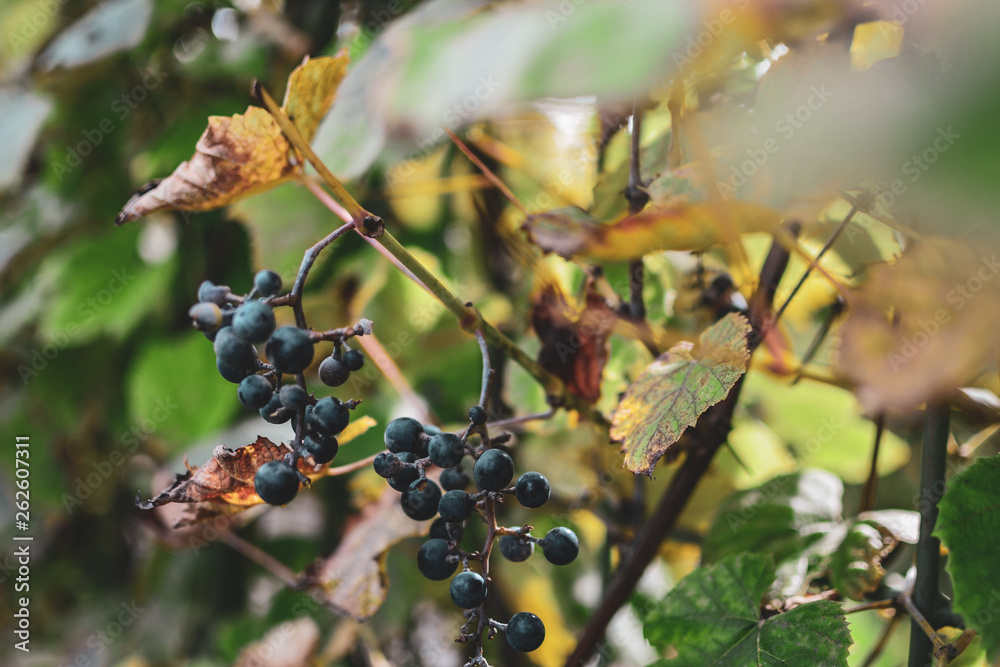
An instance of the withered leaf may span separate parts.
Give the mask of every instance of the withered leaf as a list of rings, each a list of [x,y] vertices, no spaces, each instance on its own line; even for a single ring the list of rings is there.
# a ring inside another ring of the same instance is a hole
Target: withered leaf
[[[601,223],[581,209],[572,207],[529,215],[522,226],[533,243],[546,252],[553,252],[567,259],[575,258],[588,262],[610,262],[632,260],[653,252],[665,250],[698,250],[736,240],[742,233],[772,231],[781,223],[781,215],[765,206],[740,201],[722,202],[692,202],[683,197],[655,206],[610,224]]]
[[[550,282],[533,298],[531,313],[532,325],[542,344],[537,358],[541,366],[564,381],[569,391],[592,403],[600,398],[600,385],[608,355],[608,338],[617,320],[617,315],[595,289],[591,279],[585,285],[584,306],[582,310],[570,306],[558,286]]]
[[[116,224],[122,224],[162,209],[205,211],[226,205],[246,196],[268,189],[292,177],[301,167],[301,160],[292,160],[293,149],[270,114],[262,107],[249,107],[245,113],[229,117],[209,116],[207,128],[199,140],[191,159],[180,164],[170,176],[150,182],[138,190],[125,205],[116,218]],[[323,116],[329,108],[346,71],[349,58],[345,50],[335,56],[310,59],[295,69],[289,77],[283,107],[306,141],[311,141]]]
[[[624,466],[634,473],[651,476],[656,463],[681,436],[707,409],[725,398],[740,376],[745,373],[749,359],[747,337],[752,329],[744,316],[732,312],[703,332],[696,349],[691,343],[680,343],[653,361],[629,387],[614,413],[610,435],[612,439],[622,441],[622,450],[625,454]]]
[[[221,445],[215,448],[212,459],[202,466],[177,475],[172,485],[149,501],[135,501],[138,507],[146,510],[170,503],[183,503],[188,505],[172,528],[179,528],[188,526],[223,515],[236,514],[263,502],[254,490],[254,477],[258,469],[265,463],[283,458],[289,450],[284,445],[277,445],[260,435],[254,443],[234,450]],[[312,478],[323,475],[323,467],[310,465],[300,458],[298,466],[302,473]]]
[[[377,501],[366,506],[360,515],[349,522],[344,531],[342,540],[332,555],[311,565],[306,576],[306,582],[316,587],[323,603],[339,613],[363,622],[371,618],[384,602],[389,584],[384,565],[386,551],[401,540],[426,534],[429,523],[415,521],[406,516],[400,505],[398,493],[386,487]]]

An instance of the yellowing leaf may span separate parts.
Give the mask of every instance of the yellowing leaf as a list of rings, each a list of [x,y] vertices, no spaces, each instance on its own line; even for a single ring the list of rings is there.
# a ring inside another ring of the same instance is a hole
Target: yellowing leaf
[[[874,267],[867,280],[848,298],[848,317],[843,327],[836,371],[854,383],[859,400],[867,410],[909,410],[930,399],[942,396],[971,381],[987,369],[992,369],[1000,351],[996,332],[1000,326],[1000,260],[994,246],[982,245],[975,248],[962,242],[941,238],[925,238],[892,264]]]
[[[207,128],[197,143],[194,156],[177,167],[169,177],[147,183],[133,195],[116,218],[116,224],[122,224],[162,209],[205,211],[226,205],[246,196],[269,189],[293,176],[301,168],[302,160],[291,160],[292,148],[269,113],[261,107],[249,107],[245,113],[230,117],[210,116]],[[345,74],[349,59],[345,50],[334,56],[308,60],[293,71],[288,81],[283,108],[306,141],[310,141],[330,105]]]
[[[337,437],[339,444],[342,445],[362,435],[375,425],[377,425],[377,421],[371,417],[367,415],[351,421],[345,429]]]
[[[652,362],[629,387],[614,414],[611,432],[612,439],[622,441],[622,451],[626,454],[624,464],[632,473],[651,475],[656,463],[705,410],[724,399],[738,379],[746,370],[749,359],[747,337],[751,329],[746,319],[741,315],[732,312],[700,335],[698,348],[694,351],[691,343],[678,344]]]
[[[653,252],[664,250],[698,250],[735,240],[743,233],[773,231],[781,221],[781,216],[768,207],[737,201],[723,203],[676,201],[668,205],[650,208],[611,224],[603,224],[577,208],[560,209],[528,216],[522,227],[543,251],[555,253],[567,259],[576,258],[588,262],[608,262],[632,260]]]

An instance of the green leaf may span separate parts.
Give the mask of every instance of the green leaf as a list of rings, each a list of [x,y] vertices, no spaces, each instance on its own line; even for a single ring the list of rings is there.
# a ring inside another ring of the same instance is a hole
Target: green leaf
[[[156,437],[169,443],[175,449],[189,446],[192,440],[223,426],[230,420],[236,407],[236,386],[226,381],[217,374],[212,344],[195,331],[179,339],[152,341],[143,348],[130,367],[127,378],[128,414],[139,434],[156,433]]]
[[[721,503],[715,522],[706,536],[703,545],[703,562],[712,563],[742,552],[771,554],[777,564],[798,556],[842,523],[843,484],[837,476],[822,470],[808,469],[798,473],[776,477],[760,487],[735,493]]]
[[[990,664],[1000,659],[1000,570],[996,567],[997,553],[1000,549],[1000,456],[981,459],[949,480],[947,489],[939,504],[939,513],[935,533],[949,549],[947,568],[954,584],[954,608],[964,616],[966,623],[982,635]]]
[[[53,258],[43,267],[43,271],[54,271],[58,274],[54,280],[60,289],[53,297],[43,316],[40,329],[44,338],[62,348],[84,345],[105,334],[121,339],[128,335],[148,313],[159,306],[177,267],[175,259],[153,266],[147,264],[138,256],[137,247],[140,228],[135,227],[77,243],[63,255]]]
[[[651,363],[629,387],[614,414],[611,435],[612,439],[622,441],[626,467],[633,473],[651,475],[657,461],[708,408],[724,399],[738,379],[745,373],[749,357],[746,340],[751,328],[743,316],[735,313],[726,316],[701,334],[698,347],[692,355],[692,343],[680,343]]]
[[[655,663],[667,667],[706,667],[712,665],[821,665],[828,667],[846,665],[851,638],[845,618],[836,602],[822,601],[801,605],[788,612],[765,618],[761,615],[761,604],[774,579],[775,569],[769,557],[743,553],[711,566],[703,566],[686,577],[644,618],[644,634],[651,643],[662,651],[669,647],[678,654],[673,658]]]

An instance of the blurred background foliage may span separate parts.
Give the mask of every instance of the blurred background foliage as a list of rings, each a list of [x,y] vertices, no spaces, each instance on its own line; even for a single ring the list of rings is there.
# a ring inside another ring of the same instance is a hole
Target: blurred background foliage
[[[590,102],[566,99],[598,90],[611,97],[662,83],[662,66],[702,18],[694,3],[597,3],[569,33],[550,35],[581,3],[528,3],[488,16],[484,0],[421,3],[408,0],[190,2],[186,0],[5,0],[0,17],[0,301],[0,413],[4,463],[0,483],[0,536],[6,546],[14,533],[11,442],[16,434],[31,437],[32,654],[4,656],[25,665],[218,665],[239,664],[458,665],[465,661],[453,642],[459,617],[442,586],[418,578],[413,560],[420,541],[408,540],[388,553],[389,600],[373,620],[363,626],[319,608],[221,541],[211,527],[179,537],[166,535],[153,515],[135,510],[132,500],[158,492],[184,464],[205,462],[216,445],[243,446],[260,434],[279,442],[289,434],[249,414],[214,368],[211,348],[185,315],[203,279],[247,292],[256,269],[272,268],[290,284],[305,249],[340,223],[302,187],[288,184],[223,210],[199,214],[162,213],[118,229],[111,221],[138,185],[169,173],[190,155],[208,116],[241,113],[254,77],[275,94],[304,55],[331,54],[346,45],[362,74],[348,80],[315,145],[370,210],[384,216],[410,250],[533,354],[538,348],[527,318],[534,271],[549,272],[573,292],[586,276],[566,262],[524,258],[516,215],[434,128],[477,122],[482,153],[533,211],[575,203],[614,215],[627,171],[628,133],[619,131],[599,152],[601,129]],[[440,306],[352,236],[327,251],[311,275],[304,305],[316,329],[345,326],[364,315],[424,405],[410,404],[369,365],[347,388],[378,423],[428,408],[442,426],[457,427],[479,395],[479,349]],[[995,42],[982,21],[946,22],[938,35],[952,59],[946,97],[872,88],[830,112],[772,166],[787,177],[819,152],[843,150],[838,163],[860,164],[882,131],[880,163],[899,166],[895,154],[927,141],[889,125],[903,115],[931,118],[950,110],[954,125],[978,140],[956,143],[943,167],[927,174],[908,206],[940,212],[960,207],[972,230],[995,239],[995,85],[969,91],[1000,64],[977,53]],[[581,533],[585,558],[568,568],[499,562],[499,611],[533,610],[546,620],[547,644],[529,657],[510,655],[501,641],[492,642],[497,664],[560,664],[598,596],[611,559],[604,519],[629,527],[633,485],[613,447],[562,414],[519,435],[518,470],[539,469],[550,477],[559,499],[554,508],[529,517],[538,532],[568,521]],[[659,593],[698,564],[700,540],[724,495],[811,464],[842,476],[851,504],[865,478],[873,428],[847,389],[808,381],[790,389],[762,371],[750,375],[731,442],[745,466],[725,451],[685,513],[676,539],[662,546],[665,565],[645,588]],[[370,472],[322,481],[287,509],[255,509],[236,531],[297,572],[334,549],[350,516],[380,488]],[[646,298],[651,320],[690,334],[706,322],[690,256],[674,255],[647,264]],[[910,453],[916,426],[900,418],[883,444],[880,506],[911,508],[918,477]],[[614,337],[599,407],[607,412],[650,357],[636,340]],[[812,278],[788,315],[789,337],[804,345],[814,334],[836,294]],[[847,272],[894,255],[893,234],[869,219],[864,237],[830,254]],[[502,403],[519,414],[546,409],[543,391],[519,369],[503,367]],[[645,121],[644,165],[667,153],[670,116],[660,90]],[[617,665],[654,659],[626,611],[613,628]],[[899,52],[899,21],[856,43],[859,68]],[[855,656],[868,654],[884,622],[873,615],[851,617]],[[847,210],[833,206],[806,229],[805,242],[819,246]],[[360,459],[383,447],[376,427],[341,451],[338,464]],[[6,639],[14,596],[9,559],[3,562],[0,622]],[[804,175],[766,191],[741,192],[784,208]],[[764,70],[765,54],[746,54],[736,68],[750,87]],[[902,664],[906,629],[897,632],[877,665]],[[281,655],[256,662],[245,649],[268,634]],[[840,420],[835,439],[804,450],[830,415]],[[673,473],[664,464],[645,497],[650,507]],[[850,3],[812,2],[820,18],[842,15]],[[758,265],[770,239],[748,238],[751,266]],[[802,39],[787,3],[771,2],[775,12],[789,11],[787,42]],[[610,285],[627,285],[625,264],[605,267]],[[523,509],[508,507],[506,525],[529,521]],[[698,94],[741,97],[740,84]],[[615,30],[639,30],[628,40],[607,44]],[[708,255],[708,269],[722,270],[724,257]],[[809,164],[813,184],[825,180],[820,166]],[[829,345],[816,358],[820,367],[830,363]],[[760,103],[782,104],[780,88]],[[493,83],[469,72],[495,71]],[[935,20],[928,8],[917,28]]]

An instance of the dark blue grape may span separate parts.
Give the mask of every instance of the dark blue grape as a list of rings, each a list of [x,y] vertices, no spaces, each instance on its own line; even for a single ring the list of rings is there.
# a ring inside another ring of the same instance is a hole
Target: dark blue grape
[[[347,426],[350,420],[350,413],[346,404],[332,397],[321,398],[314,406],[307,421],[307,426],[323,435],[335,435],[341,433]]]
[[[384,431],[384,439],[387,449],[393,452],[420,452],[420,436],[423,432],[423,425],[415,419],[403,417],[391,420]]]
[[[465,453],[465,448],[460,438],[454,434],[450,433],[442,433],[432,436],[427,446],[428,454],[433,464],[442,468],[452,468],[458,465],[461,461]]]
[[[235,368],[243,367],[254,357],[254,348],[248,340],[236,334],[231,327],[224,327],[217,332],[214,344],[214,349],[219,361]]]
[[[223,320],[222,312],[217,304],[201,302],[194,305],[189,309],[188,314],[192,321],[193,326],[198,330],[208,333],[217,331],[221,327]]]
[[[481,575],[471,571],[464,571],[453,577],[449,591],[453,602],[461,608],[470,609],[477,607],[485,600],[487,590],[485,581]]]
[[[217,369],[221,376],[228,381],[235,384],[239,384],[248,374],[252,372],[252,365],[248,364],[239,366],[231,366],[223,362],[217,358],[216,363]]]
[[[564,527],[557,527],[550,530],[539,543],[547,560],[556,565],[565,565],[571,563],[577,556],[579,552],[579,539],[573,531]]]
[[[513,615],[507,624],[506,633],[507,642],[514,649],[521,652],[532,652],[541,646],[544,640],[545,634],[544,624],[538,616],[529,612],[520,612]]]
[[[376,455],[373,461],[373,467],[375,471],[379,476],[387,479],[393,477],[399,473],[402,468],[401,462],[398,456],[394,453],[387,451],[383,451]]]
[[[284,505],[294,499],[298,492],[300,482],[297,470],[283,460],[275,460],[263,464],[258,470],[255,477],[255,490],[262,500],[272,505]]]
[[[364,364],[364,356],[359,350],[346,350],[342,357],[342,362],[347,369],[352,372],[360,370]]]
[[[206,280],[199,285],[197,296],[199,301],[213,303],[221,307],[227,305],[227,298],[231,293],[231,289],[227,286],[218,286],[211,282]]]
[[[442,470],[440,478],[441,487],[447,491],[458,489],[463,489],[467,488],[470,482],[469,476],[463,472],[459,467]]]
[[[419,473],[415,466],[404,466],[396,475],[387,479],[390,487],[397,491],[404,492],[408,490],[411,484],[419,478]],[[416,455],[411,452],[400,452],[395,455],[403,463],[414,463],[416,460]]]
[[[266,297],[275,295],[282,289],[282,280],[279,274],[270,270],[261,270],[255,275],[254,282],[254,286],[261,295]]]
[[[288,409],[297,411],[305,407],[309,400],[309,396],[307,391],[299,385],[289,384],[282,387],[279,394],[282,405]]]
[[[475,425],[478,426],[485,424],[487,420],[487,414],[484,408],[478,405],[471,407],[469,413],[470,422]]]
[[[265,349],[269,361],[279,372],[293,374],[301,373],[309,366],[313,359],[314,349],[307,332],[294,326],[285,326],[279,328],[273,333],[268,341]]]
[[[500,540],[500,550],[502,555],[507,559],[513,562],[522,562],[532,555],[534,548],[534,543],[526,538],[513,535],[503,535]]]
[[[551,490],[550,485],[546,477],[537,472],[526,472],[519,477],[515,487],[515,494],[518,500],[524,507],[533,509],[540,507],[546,503],[550,496]]]
[[[319,366],[318,373],[320,380],[326,385],[332,387],[337,387],[342,385],[349,379],[350,371],[341,361],[328,356]]]
[[[281,424],[290,420],[295,413],[282,406],[279,395],[274,393],[270,401],[263,407],[259,411],[260,415],[266,421],[273,424]]]
[[[453,562],[449,562],[448,556],[453,554],[448,548],[448,543],[445,539],[433,538],[423,544],[417,554],[417,565],[419,570],[426,578],[436,581],[447,579],[457,568],[457,559]]]
[[[499,491],[505,488],[511,481],[514,475],[514,465],[512,460],[506,452],[498,449],[490,449],[483,453],[476,462],[473,469],[473,475],[478,485],[483,489],[491,491]]]
[[[316,463],[321,465],[328,463],[334,459],[339,449],[339,443],[336,437],[332,436],[318,436],[306,435],[303,440],[303,448],[313,459]]]
[[[431,538],[439,538],[449,542],[452,539],[449,532],[447,523],[443,518],[439,517],[433,521],[430,527],[428,535]]]
[[[430,480],[424,480],[423,488],[419,488],[419,482],[415,482],[412,486],[401,494],[401,505],[404,512],[412,519],[420,521],[430,519],[437,513],[441,495],[441,491],[437,484]]]
[[[438,511],[441,517],[451,523],[460,523],[468,519],[475,507],[475,502],[467,492],[462,490],[450,490],[441,497],[438,507]]]
[[[242,380],[239,384],[238,391],[238,398],[245,407],[253,409],[259,409],[264,407],[271,399],[273,395],[273,388],[269,380],[262,376],[258,375],[249,375]]]
[[[267,340],[275,330],[276,321],[272,307],[261,301],[250,301],[244,303],[237,308],[233,316],[232,325],[233,331],[239,336],[253,343],[261,343]]]

